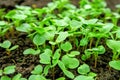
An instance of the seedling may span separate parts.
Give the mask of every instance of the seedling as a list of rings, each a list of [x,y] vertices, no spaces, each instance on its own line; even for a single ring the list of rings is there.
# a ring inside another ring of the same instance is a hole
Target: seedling
[[[113,60],[117,60],[120,54],[120,47],[119,49],[120,45],[120,41],[114,40],[107,40],[106,43],[109,48],[112,49],[113,54],[112,59]]]
[[[9,30],[9,25],[8,27],[7,22],[3,21],[0,21],[0,37],[5,35],[8,30]]]
[[[12,50],[14,50],[17,49],[19,46],[18,45],[15,45],[11,47],[11,42],[9,40],[6,40],[3,43],[0,43],[0,47],[1,47],[3,48],[6,49],[6,52],[9,56]],[[10,47],[11,47],[11,48]]]
[[[105,49],[104,46],[100,45],[102,46],[99,46],[96,48],[89,49],[85,50],[85,54],[83,55],[82,56],[82,60],[85,60],[91,57],[91,54],[93,54],[95,58],[95,68],[97,65],[97,59],[99,54],[104,54],[105,53]]]

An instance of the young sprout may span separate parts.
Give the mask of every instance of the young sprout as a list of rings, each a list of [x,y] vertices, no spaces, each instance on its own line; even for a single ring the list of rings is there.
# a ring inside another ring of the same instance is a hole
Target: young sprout
[[[9,56],[11,52],[11,51],[16,49],[20,46],[16,45],[15,45],[11,47],[11,42],[8,40],[6,40],[2,43],[0,43],[0,47],[4,48],[5,50],[6,48],[6,52]]]

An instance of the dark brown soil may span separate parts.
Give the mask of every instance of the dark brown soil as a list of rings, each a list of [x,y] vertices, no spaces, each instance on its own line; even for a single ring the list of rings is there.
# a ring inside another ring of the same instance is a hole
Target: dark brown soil
[[[20,73],[24,76],[23,77],[29,78],[27,77],[32,73],[30,73],[33,69],[35,66],[39,64],[39,56],[35,56],[27,55],[28,56],[23,55],[23,51],[28,48],[33,47],[35,46],[33,45],[31,40],[28,38],[27,37],[25,33],[20,33],[18,34],[17,32],[16,36],[5,38],[6,39],[10,40],[14,46],[15,45],[18,44],[19,46],[19,48],[17,50],[13,51],[11,51],[10,55],[7,55],[4,49],[0,48],[0,69],[2,69],[7,66],[10,65],[16,65],[16,73]],[[111,67],[108,66],[108,62],[112,59],[111,58],[112,53],[105,53],[105,54],[100,56],[98,59],[97,67],[95,68],[94,69],[94,65],[93,61],[92,64],[89,59],[88,62],[85,62],[90,65],[91,69],[91,71],[95,72],[96,74],[97,72],[97,76],[96,80],[120,80],[120,71],[114,70],[109,68]],[[34,7],[42,7],[46,5],[47,3],[51,1],[52,0],[43,0],[45,1],[41,0],[0,0],[0,8],[5,8],[9,9],[9,10],[14,8],[15,5],[26,5]],[[108,4],[108,6],[112,8],[113,9],[114,9],[114,5],[118,3],[120,3],[120,0],[106,0]],[[58,68],[56,66],[56,74],[55,72],[56,78],[59,76],[63,75],[62,71]],[[72,0],[73,3],[77,5],[79,0]],[[53,74],[49,73],[51,75],[49,76],[47,77],[51,78],[53,76],[51,76]],[[3,40],[0,36],[0,42],[4,41]]]

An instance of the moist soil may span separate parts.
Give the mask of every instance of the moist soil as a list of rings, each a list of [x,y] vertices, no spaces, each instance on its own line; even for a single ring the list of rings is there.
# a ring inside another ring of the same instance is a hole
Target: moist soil
[[[0,69],[2,69],[6,67],[7,66],[12,65],[16,65],[16,72],[13,74],[8,76],[12,76],[18,73],[20,73],[24,76],[22,77],[28,78],[31,74],[31,72],[36,65],[40,64],[39,61],[39,56],[25,55],[23,55],[23,52],[25,49],[35,47],[35,45],[33,45],[32,40],[31,41],[28,37],[27,39],[27,34],[25,33],[16,32],[15,31],[14,36],[9,34],[9,31],[6,35],[8,36],[0,37],[0,42],[3,42],[3,40],[10,40],[12,43],[12,45],[17,45],[15,44],[19,45],[19,49],[18,47],[17,50],[13,51],[11,51],[9,55],[7,54],[6,53],[5,49],[1,48],[0,49]],[[87,63],[90,67],[92,72],[98,73],[97,74],[96,80],[120,80],[120,71],[115,70],[110,68],[108,65],[109,62],[112,58],[112,53],[108,52],[103,55],[100,55],[98,58],[97,66],[95,69],[94,65],[94,61],[93,61],[90,59],[85,62],[80,61],[82,65],[82,63]],[[52,0],[44,0],[46,1],[40,0],[12,0],[14,1],[8,0],[0,0],[0,8],[7,8],[5,9],[10,10],[16,7],[13,7],[17,4],[18,5],[26,5],[34,7],[42,7],[46,5],[47,3],[51,1]],[[63,76],[63,74],[61,70],[57,67],[56,66],[55,71],[54,75],[56,79],[57,78],[61,76]],[[52,80],[53,75],[52,74],[50,70],[49,75],[50,76],[46,76]],[[73,70],[74,74],[76,74],[75,70],[74,72]],[[76,4],[76,2],[72,2],[75,4]],[[80,0],[76,0],[74,1],[78,1]],[[68,78],[67,80],[69,80]]]

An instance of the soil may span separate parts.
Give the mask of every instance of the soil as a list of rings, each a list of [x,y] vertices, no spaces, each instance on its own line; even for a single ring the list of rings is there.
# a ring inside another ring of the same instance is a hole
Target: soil
[[[17,50],[13,51],[11,51],[10,55],[6,54],[6,51],[4,49],[0,48],[0,69],[2,69],[7,66],[12,65],[16,65],[16,70],[15,75],[16,73],[20,73],[24,76],[22,77],[28,78],[31,74],[31,72],[35,66],[39,64],[39,56],[35,56],[27,55],[28,56],[23,55],[23,51],[26,49],[32,47],[30,48],[34,47],[33,43],[32,42],[28,37],[27,39],[27,34],[23,33],[15,32],[15,36],[8,35],[11,37],[5,37],[4,39],[7,39],[11,41],[12,43],[12,45],[17,45],[15,44],[19,45],[19,48]],[[98,67],[94,68],[94,63],[89,60],[84,63],[88,63],[86,64],[90,65],[91,71],[95,72],[96,74],[97,72],[97,76],[96,80],[120,80],[120,71],[115,70],[110,68],[108,65],[108,63],[112,58],[111,59],[112,53],[106,53],[103,55],[99,56],[97,64],[97,66]],[[26,5],[34,7],[42,7],[46,5],[47,3],[51,1],[52,0],[44,0],[46,1],[40,0],[11,0],[13,1],[9,0],[0,0],[0,8],[6,8],[10,10],[13,9],[16,4],[19,5]],[[63,75],[62,71],[57,67],[56,66],[55,78],[59,77]],[[49,71],[49,74],[51,75],[47,76],[48,78],[52,79],[52,75]],[[0,42],[3,42],[3,39],[4,38],[0,37]],[[73,0],[71,1],[75,4],[77,3],[73,1],[75,0]],[[116,1],[120,2],[120,0],[118,0]],[[74,1],[78,1],[80,0],[76,0]],[[108,4],[110,5],[110,1]],[[109,0],[111,1],[113,0]],[[11,74],[10,76],[12,76]]]

